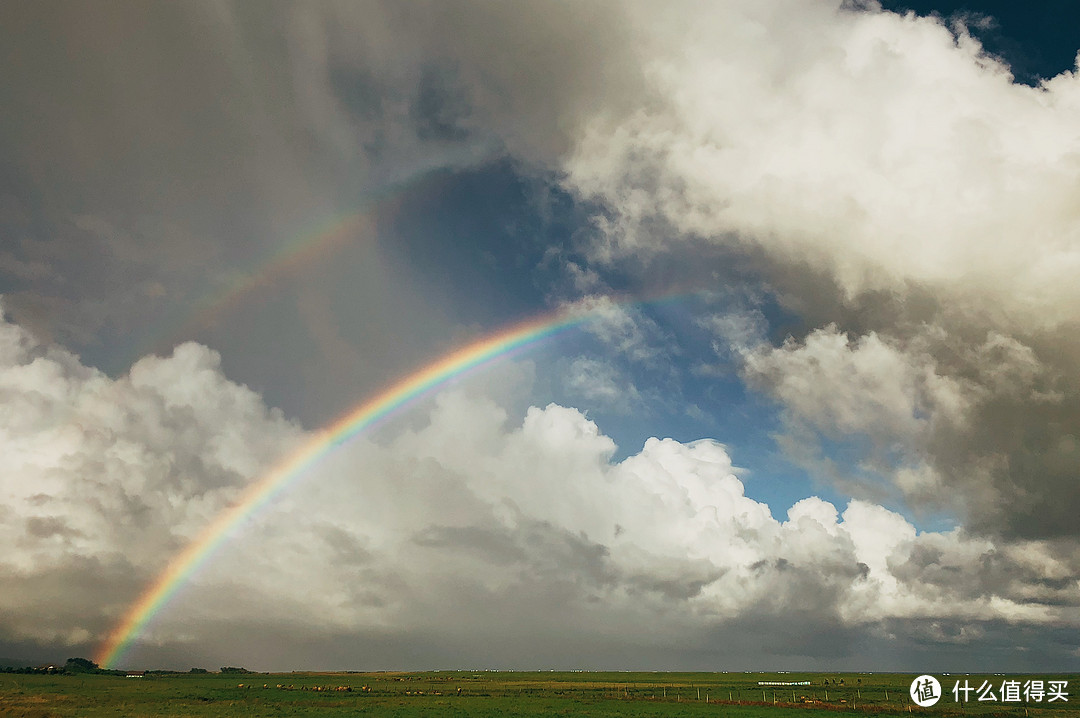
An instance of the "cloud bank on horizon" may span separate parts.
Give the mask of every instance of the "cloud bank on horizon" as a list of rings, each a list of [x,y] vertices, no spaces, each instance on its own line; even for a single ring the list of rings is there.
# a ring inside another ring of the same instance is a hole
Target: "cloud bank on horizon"
[[[661,652],[723,652],[694,636],[745,619],[822,623],[849,630],[904,622],[947,633],[965,622],[1073,626],[1068,586],[1047,585],[1047,572],[1068,573],[1042,542],[995,543],[962,530],[919,533],[901,514],[855,499],[842,510],[814,496],[796,503],[782,520],[747,495],[726,447],[710,439],[689,443],[651,438],[635,455],[613,462],[614,443],[578,410],[552,404],[515,418],[483,394],[459,390],[441,394],[422,427],[399,430],[388,442],[361,441],[342,448],[270,511],[251,516],[242,539],[215,559],[143,638],[198,655],[222,655],[257,626],[263,640],[304,630],[330,636],[358,631],[450,634],[463,642],[463,654],[478,662],[487,650],[509,656],[514,643],[528,638],[533,648],[511,662],[573,660],[583,636],[601,638],[615,651],[623,641],[657,641]],[[218,356],[198,344],[182,344],[170,358],[143,358],[125,378],[110,379],[60,349],[41,347],[15,324],[3,327],[4,453],[9,459],[4,543],[14,548],[5,561],[3,608],[11,641],[80,645],[104,631],[136,588],[236,497],[246,477],[258,473],[285,446],[305,441],[304,431],[221,374]],[[293,654],[288,640],[260,660],[284,669]],[[627,624],[648,627],[627,636]]]
[[[309,439],[312,417],[329,417],[400,370],[483,331],[393,252],[393,211],[372,209],[373,228],[349,251],[309,267],[192,341],[109,372],[111,342],[150,327],[253,255],[269,254],[299,217],[342,209],[359,193],[442,167],[448,178],[499,156],[534,193],[526,206],[550,223],[556,194],[574,203],[579,225],[523,270],[548,303],[584,297],[606,315],[591,331],[605,351],[551,362],[520,360],[440,394],[416,416],[339,449],[287,496],[251,521],[151,626],[134,652],[140,662],[180,667],[245,659],[250,668],[479,667],[1074,669],[1080,582],[1080,302],[1080,79],[1070,70],[1032,86],[1015,83],[1006,62],[987,53],[963,19],[889,13],[873,3],[732,1],[701,6],[592,2],[547,7],[479,2],[265,5],[201,3],[152,11],[118,2],[81,19],[82,9],[4,8],[3,36],[37,26],[49,42],[2,43],[30,69],[0,81],[0,95],[19,110],[1,119],[0,268],[8,315],[0,324],[0,534],[0,648],[32,655],[92,648],[172,555],[288,449]],[[725,371],[776,408],[779,448],[813,480],[847,498],[835,503],[808,494],[784,513],[744,490],[759,469],[729,436],[618,447],[589,409],[625,417],[682,401],[689,417],[703,412],[687,393],[661,398],[646,379],[692,373],[702,393]],[[707,350],[676,344],[658,320],[599,299],[613,290],[674,291],[687,284],[729,296],[691,319]],[[541,401],[538,377],[553,371],[578,407]],[[925,529],[922,519],[954,516],[953,529]],[[82,63],[64,61],[63,48],[78,48]]]

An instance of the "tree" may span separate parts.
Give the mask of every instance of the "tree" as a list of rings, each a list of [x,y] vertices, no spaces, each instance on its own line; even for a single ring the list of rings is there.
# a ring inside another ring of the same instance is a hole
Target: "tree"
[[[91,660],[79,657],[67,659],[64,671],[67,673],[93,673],[99,671],[99,666]]]

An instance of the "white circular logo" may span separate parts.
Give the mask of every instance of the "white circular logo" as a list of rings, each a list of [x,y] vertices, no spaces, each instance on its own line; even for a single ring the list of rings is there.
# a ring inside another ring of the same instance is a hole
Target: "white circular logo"
[[[909,692],[912,699],[915,703],[921,707],[929,707],[935,705],[942,696],[940,684],[936,678],[930,675],[922,675],[914,679],[911,684]]]

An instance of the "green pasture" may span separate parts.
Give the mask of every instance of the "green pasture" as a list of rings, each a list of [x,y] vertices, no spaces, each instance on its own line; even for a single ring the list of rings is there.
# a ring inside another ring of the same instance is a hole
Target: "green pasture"
[[[1080,718],[1080,677],[1064,675],[1007,676],[1022,682],[1027,678],[1068,681],[1069,702],[1044,703],[976,702],[956,703],[951,692],[954,680],[966,680],[976,689],[987,679],[997,688],[1005,677],[998,675],[937,674],[945,695],[934,708],[915,707],[908,695],[912,674],[497,672],[448,671],[407,673],[163,674],[135,678],[101,675],[34,675],[0,674],[0,716],[44,718],[48,716],[152,716],[157,717],[216,716],[438,716],[472,718],[495,716],[579,716],[610,717],[723,716],[727,718],[784,718],[849,712],[854,714],[960,716],[970,714],[1040,718]],[[757,681],[797,681],[811,680],[812,686],[758,687]]]

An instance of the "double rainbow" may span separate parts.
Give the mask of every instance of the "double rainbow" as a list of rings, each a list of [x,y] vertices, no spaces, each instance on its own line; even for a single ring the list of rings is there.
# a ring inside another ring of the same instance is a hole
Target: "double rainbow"
[[[352,409],[332,424],[315,433],[308,441],[248,487],[232,506],[219,514],[201,534],[171,560],[166,568],[129,608],[96,653],[95,661],[104,668],[118,664],[151,621],[170,601],[187,581],[223,544],[243,520],[268,505],[300,479],[325,456],[378,421],[453,378],[511,352],[587,320],[588,312],[565,309],[526,321],[483,338],[450,353],[403,379]]]

